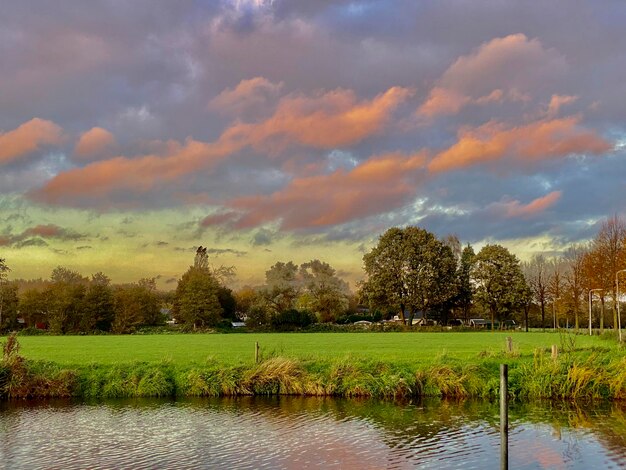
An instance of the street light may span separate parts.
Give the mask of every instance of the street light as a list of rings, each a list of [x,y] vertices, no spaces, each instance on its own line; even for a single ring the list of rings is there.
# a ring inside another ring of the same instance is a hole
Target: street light
[[[589,331],[590,337],[592,334],[592,293],[595,291],[602,291],[603,289],[598,288],[596,289],[590,289],[589,292]]]
[[[554,328],[556,331],[557,326],[556,307],[556,301],[561,300],[561,297],[556,297],[558,298],[553,299],[553,316]]]
[[[617,306],[618,328],[618,335],[620,344],[622,342],[621,321],[620,309],[619,294],[619,274],[623,272],[626,272],[626,269],[623,269],[616,272],[616,298]]]

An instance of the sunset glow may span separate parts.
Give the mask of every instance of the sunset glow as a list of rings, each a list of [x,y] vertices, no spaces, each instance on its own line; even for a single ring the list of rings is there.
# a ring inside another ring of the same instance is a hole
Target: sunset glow
[[[64,265],[88,275],[103,270],[117,283],[157,276],[159,287],[170,290],[192,261],[196,246],[207,246],[212,264],[236,266],[238,286],[261,283],[266,270],[277,261],[305,262],[315,258],[331,263],[352,286],[362,277],[362,256],[388,227],[416,224],[441,236],[456,234],[464,244],[502,243],[523,259],[539,251],[559,252],[572,243],[593,237],[603,217],[626,212],[626,146],[625,30],[626,4],[558,1],[530,9],[519,2],[433,2],[240,0],[213,2],[10,2],[0,18],[0,221],[0,255],[12,269],[11,278],[47,278],[55,266]]]

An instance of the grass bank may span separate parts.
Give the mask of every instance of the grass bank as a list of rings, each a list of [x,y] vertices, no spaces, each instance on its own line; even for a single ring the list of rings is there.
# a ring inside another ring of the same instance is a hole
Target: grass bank
[[[416,361],[370,357],[357,354],[326,356],[286,357],[278,352],[265,352],[259,364],[250,361],[228,362],[211,357],[202,361],[181,362],[172,360],[112,362],[75,361],[71,364],[26,358],[21,353],[15,338],[9,338],[5,344],[0,371],[0,394],[6,398],[47,397],[74,397],[93,398],[270,395],[296,395],[385,398],[391,399],[428,396],[461,398],[472,397],[495,398],[498,392],[500,362],[509,363],[510,390],[513,396],[522,399],[550,398],[555,399],[626,399],[626,358],[623,351],[609,345],[582,347],[576,345],[577,338],[562,341],[562,354],[554,361],[545,347],[534,348],[531,353],[480,350],[467,359],[441,353],[425,361]],[[447,334],[433,334],[444,342]],[[490,333],[483,333],[483,345]],[[291,335],[302,339],[309,335]],[[234,335],[222,335],[227,339]]]

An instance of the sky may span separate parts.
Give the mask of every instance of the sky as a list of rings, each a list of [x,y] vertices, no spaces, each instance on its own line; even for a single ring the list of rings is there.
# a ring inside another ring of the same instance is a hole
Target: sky
[[[486,243],[501,243],[523,259],[537,252],[556,253],[594,236],[605,217],[626,212],[626,7],[625,1],[557,0],[529,5],[527,1],[457,0],[353,0],[78,1],[6,1],[0,19],[0,257],[6,258],[13,278],[48,278],[53,267],[65,266],[88,275],[102,270],[118,283],[156,276],[160,287],[169,290],[192,262],[196,246],[207,246],[211,264],[237,267],[237,285],[261,283],[266,270],[277,261],[305,262],[315,258],[328,262],[353,285],[362,275],[362,257],[389,226],[418,225],[442,237],[451,234],[478,249]]]

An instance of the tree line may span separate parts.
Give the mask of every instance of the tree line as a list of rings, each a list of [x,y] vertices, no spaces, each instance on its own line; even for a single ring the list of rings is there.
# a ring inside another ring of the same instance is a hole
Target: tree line
[[[114,285],[104,273],[97,273],[88,278],[65,267],[55,267],[49,280],[36,283],[8,281],[9,265],[0,257],[0,329],[7,330],[22,327],[41,327],[56,333],[106,332],[130,333],[142,327],[162,325],[170,317],[191,330],[231,325],[231,321],[245,320],[247,328],[286,330],[306,327],[313,323],[344,323],[361,319],[376,321],[397,316],[401,322],[411,326],[418,316],[422,325],[432,320],[444,325],[454,319],[487,318],[492,326],[514,320],[528,327],[565,326],[579,327],[586,316],[588,298],[596,303],[592,322],[601,329],[617,326],[618,277],[626,267],[626,225],[620,217],[614,216],[604,221],[595,237],[589,243],[573,245],[560,255],[537,254],[523,263],[505,247],[495,244],[485,245],[477,254],[471,245],[462,246],[457,236],[437,237],[426,230],[415,226],[390,228],[380,236],[377,243],[363,258],[365,279],[353,293],[330,264],[316,259],[297,265],[291,261],[274,263],[265,273],[265,282],[259,286],[247,286],[234,291],[228,287],[235,274],[233,267],[215,267],[208,263],[207,248],[198,247],[193,263],[179,280],[175,292],[157,291],[155,279],[142,279],[134,283]]]

